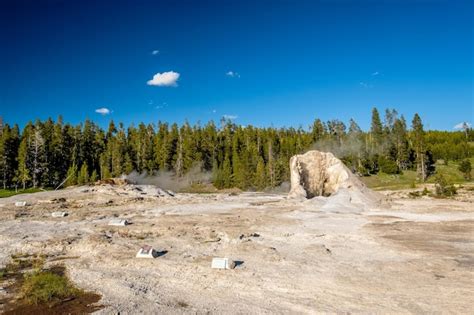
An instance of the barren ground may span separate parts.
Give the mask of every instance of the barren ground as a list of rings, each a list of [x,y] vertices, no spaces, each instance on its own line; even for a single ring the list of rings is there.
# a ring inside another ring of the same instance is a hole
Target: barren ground
[[[310,313],[472,313],[474,298],[474,192],[465,190],[456,199],[406,198],[406,192],[383,192],[391,198],[389,206],[376,209],[348,209],[323,198],[313,201],[286,200],[286,196],[260,193],[222,194],[179,194],[174,197],[154,197],[132,194],[121,188],[105,186],[99,191],[93,187],[78,187],[60,191],[20,195],[0,200],[0,266],[5,265],[13,253],[41,253],[50,255],[50,264],[56,258],[64,264],[71,279],[80,287],[101,294],[102,314],[175,313],[249,314]],[[214,270],[210,268],[212,257],[229,257],[242,263],[233,270]],[[154,259],[136,259],[135,254],[143,244],[153,245],[162,254]],[[113,227],[106,224],[114,217],[129,219],[134,224],[124,227]],[[51,218],[52,211],[68,211],[69,217]],[[27,207],[14,207],[14,201],[29,201]],[[0,289],[0,295],[8,293]]]

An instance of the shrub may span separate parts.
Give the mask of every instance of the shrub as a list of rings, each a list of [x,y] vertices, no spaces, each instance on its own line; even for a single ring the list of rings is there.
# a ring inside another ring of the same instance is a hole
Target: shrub
[[[392,160],[382,156],[380,156],[378,160],[379,169],[384,173],[389,174],[399,174],[400,172],[399,168],[395,161]]]
[[[463,175],[466,180],[470,180],[471,178],[471,172],[472,168],[471,163],[469,160],[462,160],[460,164],[458,168],[458,169]]]
[[[447,182],[443,175],[439,174],[435,179],[435,188],[436,196],[441,197],[450,197],[456,194],[457,193],[456,189],[454,185]]]
[[[421,195],[422,194],[418,191],[411,191],[413,192],[409,192],[408,195],[411,198],[419,198]]]

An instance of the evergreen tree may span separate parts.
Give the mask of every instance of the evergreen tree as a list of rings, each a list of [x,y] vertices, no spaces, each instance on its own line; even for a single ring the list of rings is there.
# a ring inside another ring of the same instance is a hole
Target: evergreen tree
[[[223,163],[221,171],[222,184],[222,188],[228,188],[232,187],[233,180],[232,177],[232,168],[229,156],[226,156]]]
[[[18,154],[18,168],[16,172],[16,176],[15,178],[19,184],[20,182],[24,190],[25,188],[26,190],[26,185],[28,184],[31,179],[30,172],[28,165],[28,137],[24,136],[20,144]]]
[[[259,157],[258,160],[255,175],[255,180],[254,185],[257,189],[261,190],[265,188],[267,183],[267,178],[265,169],[265,165],[264,161],[262,157]]]
[[[38,121],[34,129],[32,139],[30,150],[31,150],[32,160],[32,171],[31,169],[33,187],[36,188],[40,182],[41,176],[43,172],[47,171],[47,165],[45,150],[45,141],[41,133],[41,125]]]
[[[96,170],[94,169],[91,175],[89,180],[91,183],[95,183],[98,179],[98,175]]]
[[[409,158],[409,145],[408,143],[406,122],[402,114],[401,119],[396,119],[394,123],[393,130],[394,141],[395,151],[395,160],[397,165],[399,169],[404,170],[408,169],[410,163]]]
[[[319,119],[316,119],[313,124],[312,129],[312,140],[313,142],[317,142],[323,139],[326,133],[326,127],[323,122]]]
[[[83,163],[79,171],[77,178],[77,184],[79,185],[83,185],[89,183],[89,176],[87,162]]]
[[[78,171],[77,166],[74,162],[68,169],[66,176],[67,176],[66,179],[65,186],[72,186],[77,184],[78,182],[78,177],[77,179]]]
[[[380,147],[382,143],[383,135],[383,128],[379,113],[377,109],[378,108],[373,108],[372,111],[372,116],[370,133],[371,139],[371,148],[372,152],[375,152],[377,147]]]
[[[18,152],[19,140],[18,126],[14,126],[12,129],[8,124],[4,124],[2,128],[2,132],[0,134],[0,180],[3,186],[3,189],[5,189],[13,184],[15,175],[15,171],[17,168],[17,156]]]
[[[424,131],[422,122],[420,116],[416,113],[412,121],[412,140],[416,158],[417,171],[422,181],[425,181],[427,176],[426,163],[425,143],[424,138]]]

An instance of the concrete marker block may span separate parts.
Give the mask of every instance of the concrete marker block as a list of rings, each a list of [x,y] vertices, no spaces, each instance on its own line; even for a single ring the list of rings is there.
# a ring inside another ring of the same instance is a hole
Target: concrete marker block
[[[138,253],[137,251],[136,258],[154,258],[158,256],[158,254],[155,249],[152,248],[154,247],[147,245],[144,246],[139,249]]]
[[[212,259],[211,268],[214,269],[234,269],[235,267],[235,263],[232,259],[226,258],[214,258]]]
[[[68,216],[68,213],[66,212],[54,212],[50,215],[52,215],[52,217],[57,218],[59,218]]]
[[[125,226],[129,224],[128,220],[124,219],[113,219],[109,221],[108,225],[111,226]]]

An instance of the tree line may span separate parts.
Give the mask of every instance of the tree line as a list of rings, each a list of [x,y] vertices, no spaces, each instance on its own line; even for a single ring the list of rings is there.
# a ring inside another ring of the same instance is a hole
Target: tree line
[[[112,120],[106,130],[89,120],[75,126],[64,122],[60,116],[56,122],[50,119],[28,123],[21,131],[18,125],[1,124],[0,129],[0,182],[3,188],[56,187],[64,182],[68,185],[83,184],[133,172],[153,174],[158,171],[172,172],[173,176],[181,177],[197,166],[201,171],[212,173],[212,183],[218,188],[238,187],[243,189],[273,187],[289,180],[289,159],[294,155],[313,149],[331,151],[341,158],[352,171],[362,176],[369,176],[380,172],[395,174],[408,170],[416,170],[422,182],[434,172],[435,160],[460,160],[473,156],[474,150],[468,143],[474,140],[474,131],[467,127],[462,131],[451,132],[443,131],[425,131],[420,116],[415,114],[409,125],[403,116],[392,109],[386,109],[383,120],[378,110],[373,108],[370,130],[364,132],[352,118],[347,125],[339,120],[324,121],[316,119],[310,128],[259,128],[251,126],[240,126],[228,120],[221,120],[218,125],[211,121],[205,125],[185,123],[181,126],[162,122],[125,127],[122,123],[115,124]]]

